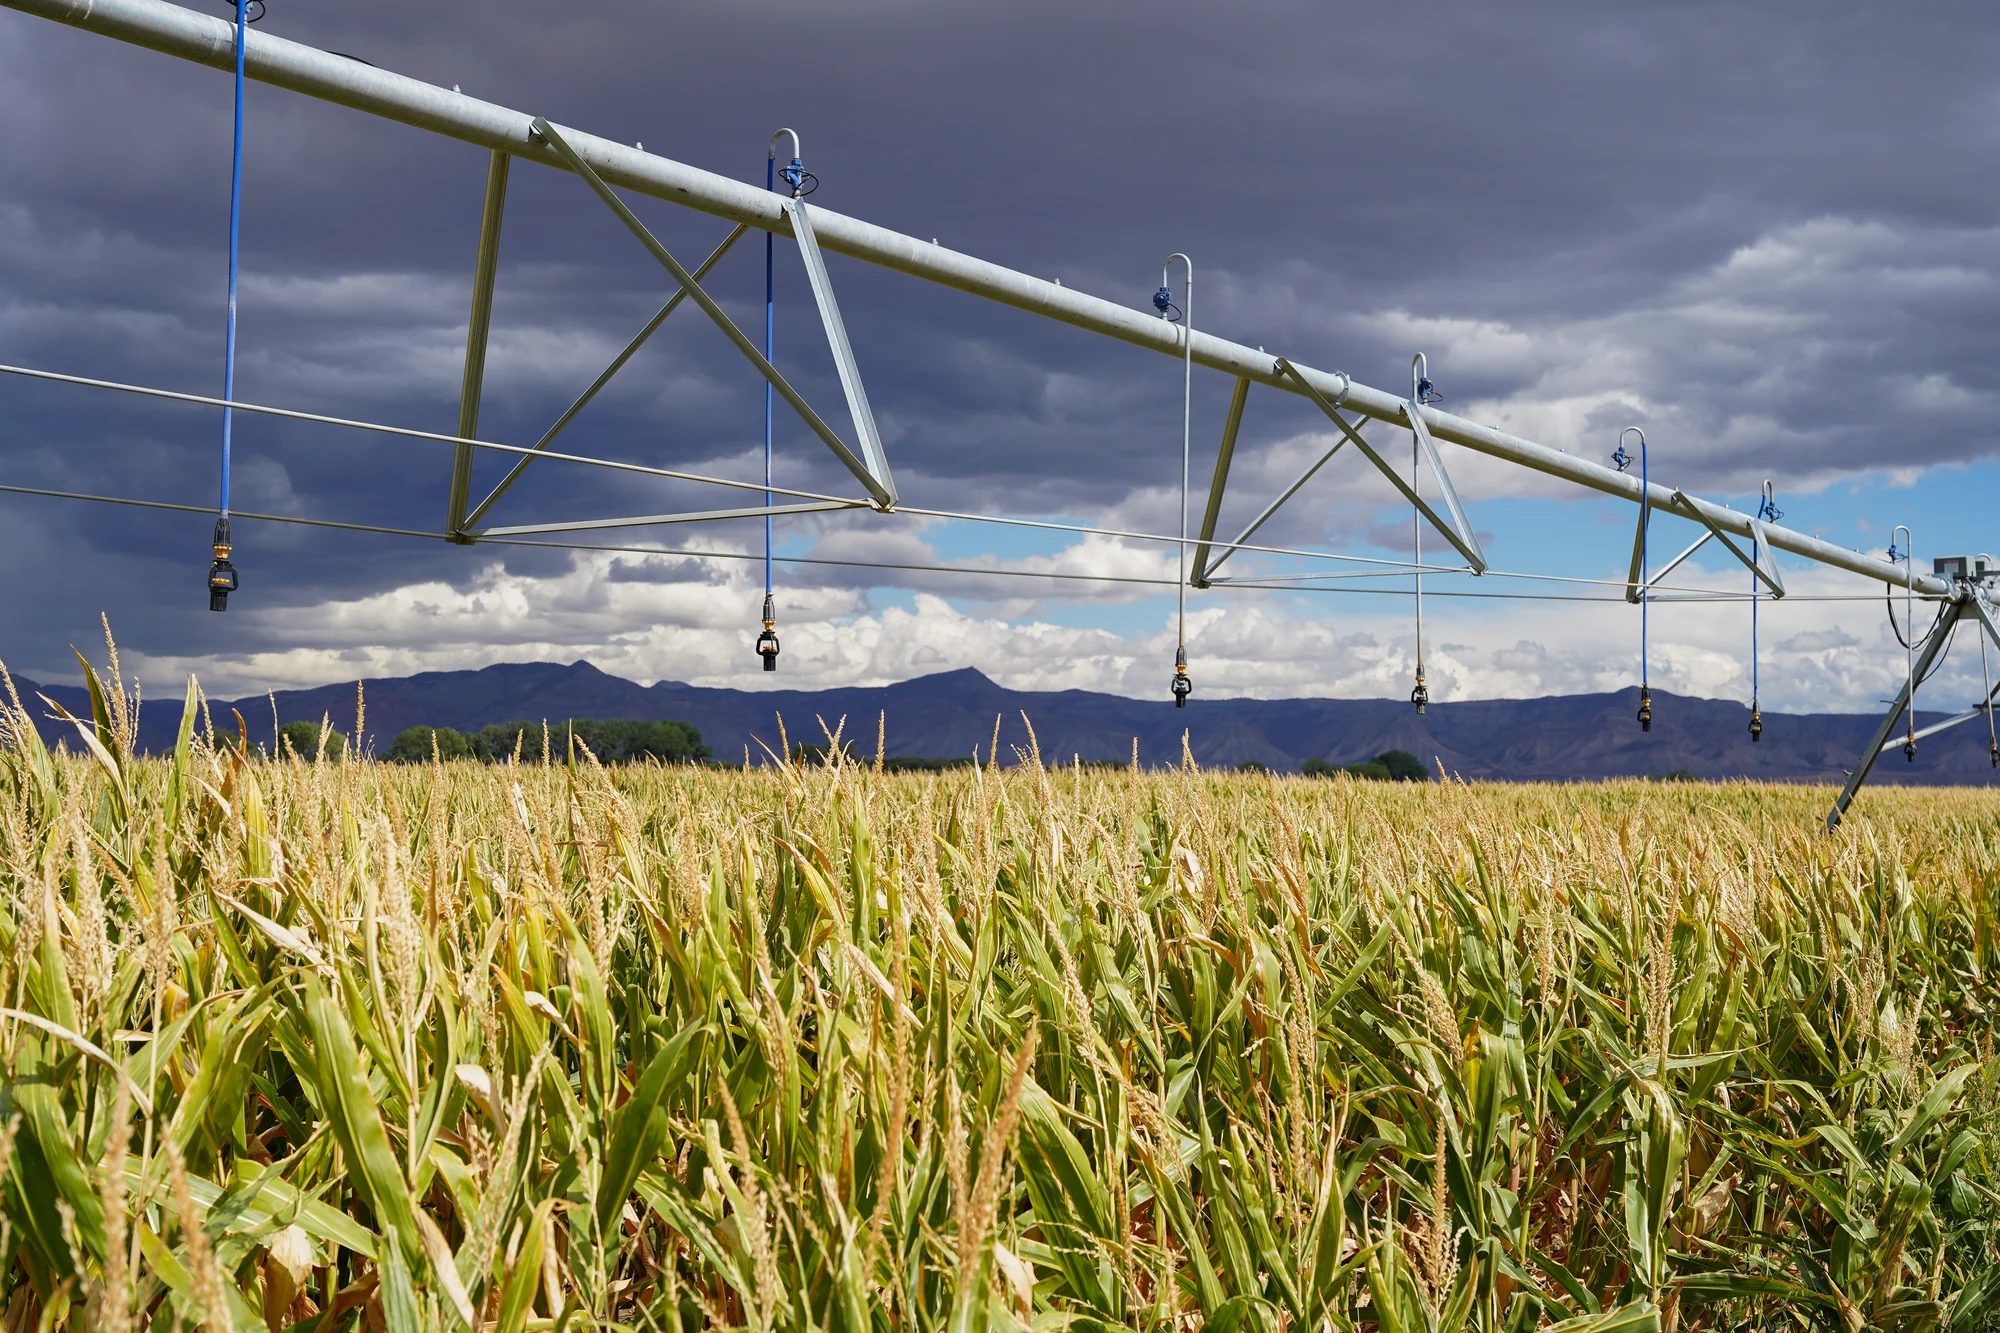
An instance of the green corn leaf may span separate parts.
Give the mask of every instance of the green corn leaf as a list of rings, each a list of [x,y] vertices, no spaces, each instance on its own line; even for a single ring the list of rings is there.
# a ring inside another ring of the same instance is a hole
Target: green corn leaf
[[[340,1007],[311,976],[305,982],[303,1007],[314,1041],[320,1101],[335,1136],[354,1169],[353,1184],[387,1233],[401,1244],[406,1265],[410,1256],[424,1254],[407,1188],[360,1065],[360,1057]]]
[[[599,1236],[612,1237],[620,1208],[631,1193],[641,1170],[655,1158],[671,1130],[659,1109],[669,1087],[683,1079],[706,1025],[691,1025],[683,1029],[653,1057],[628,1101],[617,1111],[606,1150],[596,1206]]]

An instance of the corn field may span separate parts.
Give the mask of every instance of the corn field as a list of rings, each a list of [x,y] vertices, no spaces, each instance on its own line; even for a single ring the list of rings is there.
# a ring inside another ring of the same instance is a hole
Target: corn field
[[[1837,839],[1817,830],[1828,792],[1775,786],[1618,783],[1570,787],[1376,783],[1044,766],[1032,746],[1014,763],[899,778],[828,744],[824,761],[732,769],[599,766],[553,741],[506,764],[380,765],[352,755],[262,756],[189,690],[172,755],[135,757],[136,710],[112,661],[54,749],[32,724],[59,709],[9,695],[0,743],[0,1323],[7,1330],[1057,1330],[1983,1329],[2000,1327],[2000,1065],[1993,1056],[2000,800],[1986,792],[1871,789]]]

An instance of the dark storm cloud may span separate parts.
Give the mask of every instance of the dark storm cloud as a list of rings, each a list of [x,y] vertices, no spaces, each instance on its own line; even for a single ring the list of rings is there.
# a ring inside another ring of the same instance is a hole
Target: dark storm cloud
[[[1988,455],[1995,284],[1996,28],[1973,6],[1758,5],[1112,6],[734,5],[669,12],[630,0],[575,7],[271,0],[268,30],[745,179],[759,179],[769,130],[797,126],[827,206],[1141,307],[1169,250],[1196,255],[1198,324],[1394,389],[1421,345],[1455,407],[1561,446],[1595,449],[1628,420],[1681,440],[1688,484],[1734,485],[1781,466],[1800,480]],[[0,19],[0,359],[212,393],[219,387],[229,87],[216,73],[10,12]],[[240,392],[255,400],[452,430],[484,153],[256,85],[251,90]],[[836,260],[834,275],[906,499],[949,507],[1166,516],[1179,393],[1174,366],[1159,358],[863,266]],[[252,652],[271,640],[259,606],[306,607],[421,580],[470,580],[480,563],[444,545],[243,525],[244,615],[200,611],[205,520],[0,497],[0,557],[31,574],[0,590],[0,657],[50,671],[100,607],[153,653]],[[658,306],[664,276],[571,177],[523,167],[510,194],[482,435],[528,444]],[[213,412],[0,381],[0,482],[207,503],[215,485]],[[682,310],[562,442],[570,450],[748,478],[760,472],[761,387],[692,308]],[[291,423],[239,421],[238,506],[425,529],[440,525],[449,449]],[[714,492],[543,463],[493,517],[510,523],[732,503]],[[1266,488],[1231,500],[1245,518],[1310,450],[1311,413],[1262,393],[1240,473]],[[780,363],[831,417],[839,394],[796,264],[781,245]],[[780,409],[781,480],[843,492],[853,483]],[[762,237],[748,237],[711,284],[746,329],[757,320]],[[1371,506],[1345,497],[1272,527],[1286,542],[1368,532]],[[718,222],[645,201],[639,211],[690,265],[725,233]],[[1215,439],[1227,386],[1201,379],[1196,439]],[[566,557],[511,548],[508,571],[546,574]],[[1524,484],[1466,460],[1466,472],[1497,487]],[[508,466],[483,459],[475,495]]]

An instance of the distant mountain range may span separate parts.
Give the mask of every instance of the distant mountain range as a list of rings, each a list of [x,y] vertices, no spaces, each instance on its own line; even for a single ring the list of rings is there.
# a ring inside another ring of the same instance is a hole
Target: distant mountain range
[[[366,732],[378,755],[399,730],[421,724],[471,731],[492,722],[571,719],[680,719],[696,725],[719,759],[733,762],[777,748],[781,713],[791,742],[823,743],[818,717],[872,756],[878,714],[885,714],[888,754],[941,758],[986,755],[998,715],[1003,764],[1029,743],[1021,714],[1032,720],[1044,760],[1128,760],[1134,736],[1145,765],[1178,763],[1183,729],[1197,762],[1213,768],[1254,761],[1291,773],[1309,756],[1346,764],[1399,748],[1468,778],[1556,780],[1693,773],[1701,777],[1839,782],[1878,720],[1861,714],[1766,714],[1763,742],[1752,744],[1742,704],[1655,693],[1655,728],[1642,734],[1635,719],[1637,690],[1575,696],[1434,703],[1421,718],[1403,701],[1364,699],[1196,699],[1189,707],[1083,691],[1034,692],[1006,689],[972,668],[930,675],[884,687],[757,691],[698,687],[666,680],[646,688],[578,661],[569,665],[528,663],[366,681]],[[1894,749],[1879,762],[1874,780],[1973,785],[2000,780],[1988,761],[1986,728],[1976,721],[1922,742],[1914,765]],[[276,693],[278,721],[331,719],[342,732],[354,729],[355,683]],[[154,752],[171,747],[179,712],[178,699],[150,699],[142,711],[141,745]],[[238,710],[256,741],[273,732],[273,699],[255,696],[210,705],[219,726]],[[16,678],[25,701],[40,693],[87,717],[88,696],[80,686],[50,686]],[[42,724],[51,742],[61,733],[53,723]]]

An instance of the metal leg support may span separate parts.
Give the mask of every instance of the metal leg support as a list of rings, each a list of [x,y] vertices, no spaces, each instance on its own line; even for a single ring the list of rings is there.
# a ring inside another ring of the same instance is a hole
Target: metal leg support
[[[494,150],[490,158],[469,323],[457,434],[462,442],[457,445],[449,493],[446,531],[454,542],[470,544],[465,532],[474,445],[469,442],[477,436],[500,236],[511,157],[506,152]]]
[[[1238,377],[1226,420],[1200,532],[1199,543],[1194,554],[1191,582],[1196,588],[1210,587],[1207,579],[1210,548],[1233,460],[1233,455],[1251,383],[1249,379]]]
[[[1859,789],[1871,771],[1882,749],[1910,703],[1910,679],[1921,680],[1942,652],[1958,619],[1970,613],[1964,602],[1955,603],[1945,619],[1938,623],[1918,654],[1912,672],[1900,686],[1890,708],[1860,756],[1846,784],[1826,818],[1829,833],[1837,828]]]

